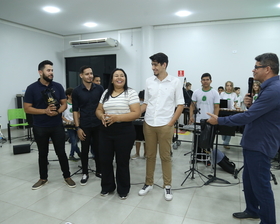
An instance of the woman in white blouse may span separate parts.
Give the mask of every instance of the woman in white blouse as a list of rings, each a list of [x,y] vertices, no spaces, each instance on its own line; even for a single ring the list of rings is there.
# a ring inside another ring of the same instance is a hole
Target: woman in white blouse
[[[228,109],[233,110],[237,109],[236,108],[236,104],[238,100],[237,97],[236,93],[234,91],[234,87],[233,82],[229,81],[228,80],[225,84],[225,91],[220,94],[220,99],[224,99],[228,100]],[[230,139],[231,141],[231,136],[222,135],[223,144],[225,149],[230,149],[229,145]]]
[[[112,73],[110,77],[108,89],[104,91],[96,111],[96,116],[102,121],[103,125],[100,129],[100,157],[102,178],[101,179],[101,196],[106,196],[117,188],[117,192],[121,199],[126,199],[130,189],[130,178],[129,163],[131,151],[134,143],[136,134],[135,129],[132,123],[135,119],[139,118],[141,114],[140,109],[140,105],[138,95],[136,91],[128,87],[127,82],[127,76],[123,69],[116,68]],[[116,183],[115,181],[114,170],[113,166],[114,154],[116,157]]]

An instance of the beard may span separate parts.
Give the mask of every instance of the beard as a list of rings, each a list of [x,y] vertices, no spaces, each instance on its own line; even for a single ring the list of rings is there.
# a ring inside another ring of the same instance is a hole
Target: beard
[[[48,82],[52,82],[53,80],[53,78],[52,79],[48,78],[43,72],[43,76],[42,76],[45,81]],[[53,77],[53,75],[51,76]]]

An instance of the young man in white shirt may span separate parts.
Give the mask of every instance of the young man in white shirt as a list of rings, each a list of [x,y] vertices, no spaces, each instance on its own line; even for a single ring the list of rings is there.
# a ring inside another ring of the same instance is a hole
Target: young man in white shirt
[[[219,106],[220,102],[220,98],[219,94],[216,90],[211,87],[212,79],[211,75],[209,73],[205,73],[201,76],[201,80],[202,88],[195,90],[192,96],[192,102],[190,106],[190,124],[193,124],[195,121],[194,113],[195,105],[199,111],[196,116],[196,123],[200,123],[201,118],[202,119],[209,119],[208,111],[212,111],[213,113],[214,114],[218,116],[220,107]],[[217,156],[217,158],[216,163],[224,170],[229,173],[233,174],[235,169],[235,164],[231,162],[229,162],[229,160],[225,155],[225,154],[218,149],[216,150]],[[201,153],[203,150],[200,148],[198,148],[197,152]],[[212,156],[215,156],[214,149],[212,152]]]
[[[173,134],[174,134],[174,124],[181,114],[184,107],[184,100],[182,88],[182,84],[178,78],[169,75],[166,71],[168,63],[168,57],[162,53],[158,53],[150,57],[152,64],[152,69],[154,73],[154,76],[147,79],[146,82],[145,96],[143,105],[141,107],[141,112],[146,111],[145,116],[145,121],[143,125],[143,129],[146,145],[146,178],[144,186],[139,192],[140,196],[146,195],[153,188],[155,164],[156,163],[157,147],[159,143],[159,151],[162,165],[164,194],[167,201],[172,200],[173,196],[171,190],[172,173],[170,152]]]

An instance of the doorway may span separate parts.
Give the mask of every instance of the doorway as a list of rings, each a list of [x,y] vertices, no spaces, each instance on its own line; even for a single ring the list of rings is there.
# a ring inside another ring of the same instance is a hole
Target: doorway
[[[108,88],[110,73],[111,75],[111,71],[116,68],[116,56],[115,54],[113,55],[89,56],[77,57],[65,58],[66,72],[66,88],[72,87],[73,88],[81,84],[81,79],[79,76],[79,70],[81,66],[86,65],[90,66],[93,70],[93,74],[99,75],[101,79],[101,85],[106,89]]]

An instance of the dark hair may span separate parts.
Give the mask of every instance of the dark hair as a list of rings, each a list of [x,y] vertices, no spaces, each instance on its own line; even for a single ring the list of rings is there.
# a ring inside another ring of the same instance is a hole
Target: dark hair
[[[129,87],[128,88],[127,81],[127,75],[123,69],[119,68],[115,68],[111,73],[109,80],[109,82],[108,89],[104,97],[103,102],[103,103],[108,100],[110,95],[112,94],[114,90],[114,86],[112,82],[113,78],[113,74],[117,71],[122,71],[124,73],[125,79],[124,90],[125,94],[126,94]]]
[[[83,73],[85,69],[91,68],[91,67],[87,65],[82,65],[84,66],[80,67],[79,72],[79,74],[82,74]]]
[[[210,74],[208,73],[204,73],[203,75],[202,73],[201,79],[206,78],[204,77],[209,77],[211,81],[212,79],[212,78]]]
[[[219,86],[218,89],[219,91],[219,89],[223,89],[224,91],[224,87],[223,86]]]
[[[70,95],[71,97],[73,90],[74,89],[70,87],[66,89],[65,94],[66,96]]]
[[[42,71],[44,69],[45,65],[49,65],[53,66],[53,63],[52,62],[48,60],[46,60],[42,61],[41,63],[39,63],[38,67],[38,71],[41,70]]]
[[[149,57],[153,62],[157,62],[162,65],[165,63],[166,63],[166,68],[168,65],[168,56],[163,53],[159,53],[155,54]]]
[[[100,79],[100,76],[96,74],[95,74],[93,78],[94,81],[94,79],[99,77]]]
[[[146,90],[141,90],[143,91],[140,91],[138,95],[139,99],[144,99],[145,91]]]
[[[240,87],[234,87],[234,91],[236,91],[240,89]]]
[[[187,82],[186,85],[186,87],[193,85],[189,82]]]
[[[273,53],[265,53],[256,57],[255,58],[256,61],[260,62],[261,65],[265,65],[270,67],[274,74],[278,75],[279,71],[279,61],[277,55]]]

